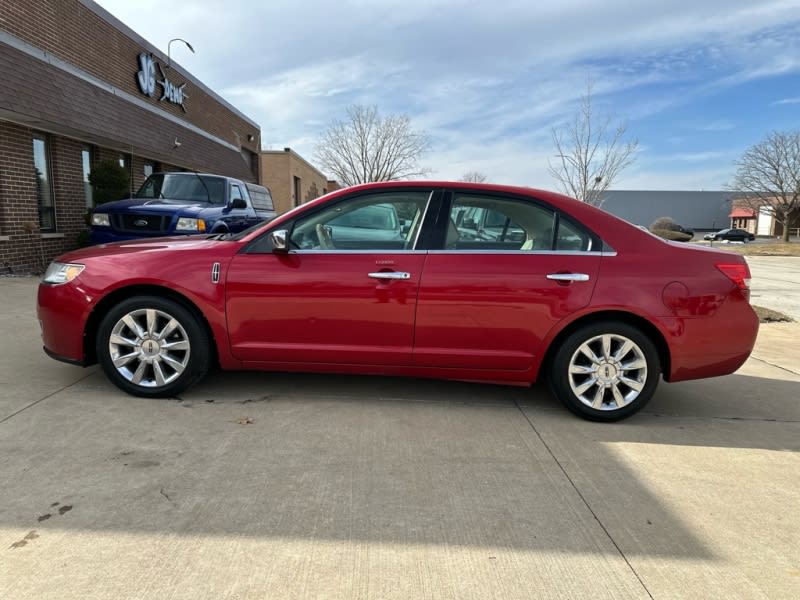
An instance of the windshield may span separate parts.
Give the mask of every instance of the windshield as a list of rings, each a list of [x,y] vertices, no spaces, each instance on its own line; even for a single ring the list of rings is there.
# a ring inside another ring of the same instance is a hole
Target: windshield
[[[159,173],[149,176],[136,194],[136,198],[143,198],[179,200],[198,202],[206,202],[217,205],[225,204],[225,180],[219,177],[200,175],[193,173]]]

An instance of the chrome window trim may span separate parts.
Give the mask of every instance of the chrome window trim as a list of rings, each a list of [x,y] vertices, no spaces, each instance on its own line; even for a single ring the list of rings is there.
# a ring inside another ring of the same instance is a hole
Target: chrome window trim
[[[409,250],[405,249],[399,250],[383,249],[363,250],[349,249],[351,250],[325,249],[303,249],[299,250],[291,250],[288,254],[294,255],[299,254],[418,254],[431,252],[428,250]]]
[[[467,255],[476,254],[510,255],[521,256],[559,255],[574,256],[616,256],[617,252],[589,251],[555,251],[551,250],[543,251],[538,250],[522,251],[487,250],[412,250],[400,249],[396,250],[388,249],[361,250],[315,249],[303,249],[301,250],[291,250],[288,254],[403,254],[414,254],[418,253],[437,254],[463,254]]]
[[[504,250],[488,249],[484,250],[476,249],[460,249],[428,250],[432,254],[488,254],[529,256],[540,255],[565,255],[598,256],[607,256],[610,254],[599,251],[569,251],[547,250]]]

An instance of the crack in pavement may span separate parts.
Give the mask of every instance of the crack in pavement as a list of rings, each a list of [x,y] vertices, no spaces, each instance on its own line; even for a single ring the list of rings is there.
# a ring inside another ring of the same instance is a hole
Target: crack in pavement
[[[596,521],[638,581],[643,589],[651,600],[655,599],[641,577],[626,556],[609,531],[602,522],[567,471],[528,416],[519,404],[515,400],[515,404],[517,408],[548,452],[579,497]]]
[[[795,375],[800,375],[800,372],[793,370],[775,363],[773,363],[765,359],[759,357],[754,354],[751,354],[750,358],[761,362],[779,369],[786,371]]]
[[[30,408],[79,383],[91,376],[95,373],[96,369],[93,369],[90,373],[67,385],[46,395],[39,399],[34,401],[1,419],[0,420],[0,424],[2,424]]]

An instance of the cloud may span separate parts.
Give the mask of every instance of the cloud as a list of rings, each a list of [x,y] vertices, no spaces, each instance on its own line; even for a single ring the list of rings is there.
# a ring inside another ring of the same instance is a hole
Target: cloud
[[[571,0],[551,1],[507,0],[501,5],[460,0],[313,0],[229,1],[224,11],[212,0],[175,0],[166,11],[158,0],[98,0],[102,5],[162,49],[172,37],[185,37],[198,51],[194,56],[173,46],[175,60],[261,125],[265,145],[290,146],[311,159],[315,139],[332,119],[341,117],[351,103],[376,104],[383,113],[408,113],[414,126],[430,133],[436,145],[429,160],[441,177],[460,177],[466,169],[486,172],[493,180],[532,185],[553,183],[546,171],[546,158],[551,152],[550,129],[570,119],[591,77],[596,111],[629,121],[629,130],[655,153],[716,158],[701,149],[680,146],[648,135],[661,117],[679,110],[695,113],[693,118],[682,117],[681,138],[685,124],[709,135],[735,132],[737,119],[726,116],[704,117],[702,102],[713,95],[774,76],[800,72],[800,0],[719,0],[662,2],[654,0]],[[702,175],[695,171],[686,181],[695,182]],[[791,104],[797,98],[787,98],[775,104]]]
[[[779,100],[770,103],[771,106],[782,105],[800,104],[800,97],[794,97],[790,98],[786,98]]]

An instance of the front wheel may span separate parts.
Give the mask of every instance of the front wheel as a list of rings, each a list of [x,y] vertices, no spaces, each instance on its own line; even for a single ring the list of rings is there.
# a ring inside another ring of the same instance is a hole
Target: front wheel
[[[122,390],[134,395],[148,397],[165,397],[174,396],[202,378],[208,370],[210,361],[210,341],[205,329],[191,311],[175,301],[155,296],[139,296],[123,301],[111,309],[101,321],[96,342],[98,360],[109,379]]]
[[[661,372],[660,363],[657,350],[652,341],[637,328],[622,322],[602,322],[585,326],[570,334],[563,342],[554,356],[549,377],[550,386],[555,396],[571,411],[584,418],[597,421],[616,421],[630,416],[642,408],[653,397]]]

